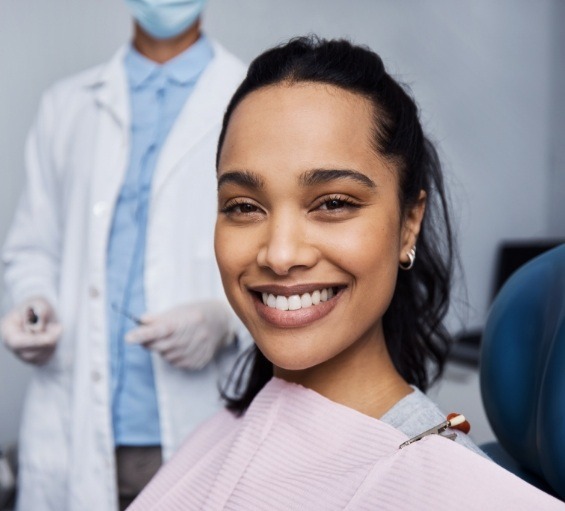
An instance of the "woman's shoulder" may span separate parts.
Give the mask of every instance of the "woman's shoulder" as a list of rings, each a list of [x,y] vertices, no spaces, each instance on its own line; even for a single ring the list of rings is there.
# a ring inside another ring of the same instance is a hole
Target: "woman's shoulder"
[[[413,386],[413,392],[394,405],[386,414],[381,417],[382,421],[392,426],[411,438],[437,425],[446,420],[446,416],[432,400],[417,388]],[[455,431],[457,436],[455,441],[482,456],[488,458],[486,454],[465,434],[459,431]]]

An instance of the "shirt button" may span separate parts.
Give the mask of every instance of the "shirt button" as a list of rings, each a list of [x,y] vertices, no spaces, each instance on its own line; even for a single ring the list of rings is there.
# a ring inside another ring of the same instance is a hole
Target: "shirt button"
[[[91,374],[92,380],[94,382],[99,382],[101,379],[101,374],[97,370],[93,370]]]
[[[99,217],[103,215],[107,212],[108,208],[108,204],[107,203],[103,201],[98,201],[100,202],[95,203],[92,210],[94,215]]]
[[[89,289],[89,296],[92,298],[98,298],[100,294],[98,289],[96,287],[92,286]]]

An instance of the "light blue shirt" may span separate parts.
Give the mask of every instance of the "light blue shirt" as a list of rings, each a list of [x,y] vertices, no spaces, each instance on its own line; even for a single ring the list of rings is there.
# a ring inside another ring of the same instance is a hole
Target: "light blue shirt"
[[[147,59],[131,47],[125,56],[124,63],[129,86],[131,113],[131,137],[129,165],[116,203],[109,237],[107,257],[107,294],[111,380],[112,414],[115,444],[134,446],[161,445],[159,411],[150,351],[140,345],[128,345],[124,339],[125,334],[136,326],[134,322],[116,311],[117,307],[139,317],[146,311],[144,280],[146,232],[153,176],[160,152],[173,125],[202,72],[213,57],[213,50],[209,41],[203,36],[186,51],[162,65]]]

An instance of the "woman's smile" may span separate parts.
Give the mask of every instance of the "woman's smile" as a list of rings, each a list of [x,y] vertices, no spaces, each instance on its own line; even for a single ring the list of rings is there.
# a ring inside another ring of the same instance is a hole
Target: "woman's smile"
[[[345,285],[303,284],[285,287],[278,285],[269,286],[269,285],[254,286],[250,288],[250,295],[259,316],[265,321],[275,326],[283,328],[293,328],[305,326],[325,317],[336,307],[346,287]]]

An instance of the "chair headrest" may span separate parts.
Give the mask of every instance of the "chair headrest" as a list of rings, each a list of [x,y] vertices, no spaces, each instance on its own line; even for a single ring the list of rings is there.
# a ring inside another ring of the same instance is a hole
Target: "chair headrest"
[[[499,292],[490,310],[483,335],[481,354],[481,392],[488,419],[500,443],[521,466],[543,478],[561,498],[565,498],[565,244],[539,256],[516,271]]]

